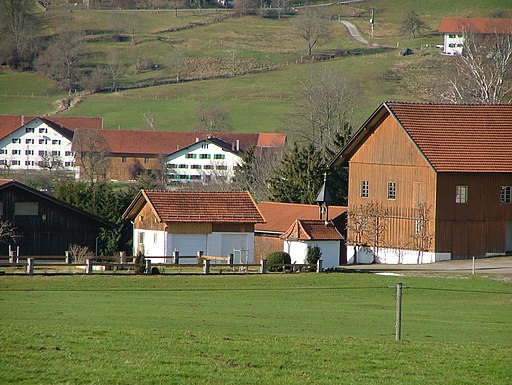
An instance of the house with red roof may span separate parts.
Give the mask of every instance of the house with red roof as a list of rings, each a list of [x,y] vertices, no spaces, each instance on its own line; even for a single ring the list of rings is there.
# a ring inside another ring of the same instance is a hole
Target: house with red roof
[[[241,163],[243,152],[253,146],[256,152],[281,151],[286,145],[286,135],[269,133],[250,134],[244,133],[222,133],[158,131],[106,130],[99,133],[110,153],[111,166],[106,179],[123,181],[134,180],[142,173],[154,170],[165,173],[168,183],[172,184],[192,182],[206,182],[213,177],[218,176],[229,178],[232,174],[235,166]]]
[[[377,108],[331,163],[349,166],[349,178],[347,230],[347,262],[426,263],[443,260],[500,255],[512,251],[512,105],[468,105],[385,102]]]
[[[72,142],[74,131],[81,127],[99,130],[103,128],[103,118],[91,117],[63,117],[8,115],[0,115],[0,168],[7,170],[28,170],[35,171],[43,169],[66,171],[72,174],[76,174],[75,158],[72,149]]]
[[[443,18],[440,23],[439,32],[443,34],[443,44],[442,53],[446,55],[461,55],[463,49],[465,37],[468,34],[484,35],[501,34],[512,34],[512,18]]]
[[[254,200],[249,192],[206,192],[141,190],[122,216],[133,223],[133,237],[134,251],[142,250],[148,259],[155,263],[170,263],[174,251],[178,251],[180,260],[195,258],[200,250],[205,256],[217,256],[226,257],[232,253],[236,263],[253,263],[254,251],[254,225],[265,221]]]
[[[275,202],[265,201],[258,203],[258,207],[265,219],[265,223],[259,223],[255,224],[255,260],[258,262],[272,252],[279,251],[285,251],[289,253],[290,249],[286,244],[285,238],[281,237],[298,221],[318,221],[325,224],[325,219],[321,220],[322,213],[318,205]],[[346,224],[346,214],[347,208],[343,206],[329,206],[327,219],[330,226],[334,227],[338,233],[344,235]],[[336,254],[339,258],[336,266],[346,263],[346,257],[344,241],[341,246],[337,249]],[[299,263],[303,263],[303,250],[299,247],[300,251],[296,256],[291,257]],[[309,241],[309,240],[301,238],[296,241]],[[325,255],[330,254],[327,251]],[[315,237],[316,232],[312,235]]]

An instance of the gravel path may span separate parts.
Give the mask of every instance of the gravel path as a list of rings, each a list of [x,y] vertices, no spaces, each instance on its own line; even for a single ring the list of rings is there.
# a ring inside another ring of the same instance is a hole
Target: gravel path
[[[340,24],[341,22],[346,28],[352,38],[357,41],[363,44],[368,45],[369,43],[367,40],[362,37],[357,27],[348,21],[344,20],[340,20]]]

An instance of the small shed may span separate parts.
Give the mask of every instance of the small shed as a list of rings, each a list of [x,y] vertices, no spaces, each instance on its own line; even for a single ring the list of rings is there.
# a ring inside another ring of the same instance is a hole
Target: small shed
[[[179,252],[180,261],[196,257],[198,251],[202,251],[204,255],[225,257],[234,253],[235,262],[252,263],[254,255],[254,225],[265,221],[249,192],[206,192],[184,191],[161,191],[141,190],[124,213],[122,217],[133,222],[133,237],[134,251],[143,251],[147,259],[157,263],[170,263],[174,251]]]
[[[322,264],[324,268],[338,268],[342,262],[340,259],[342,246],[344,238],[331,221],[319,220],[309,220],[297,219],[281,237],[284,241],[283,251],[290,254],[292,263],[305,263],[307,254],[308,247],[318,246],[321,252]]]

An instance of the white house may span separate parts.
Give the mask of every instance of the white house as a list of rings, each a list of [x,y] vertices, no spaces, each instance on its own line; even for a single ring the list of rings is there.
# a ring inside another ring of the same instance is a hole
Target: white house
[[[291,262],[300,264],[306,263],[306,259],[308,247],[318,246],[320,250],[323,268],[336,268],[340,266],[340,257],[343,237],[331,221],[319,220],[309,220],[297,219],[281,237],[284,241],[283,251],[287,252],[291,258]]]
[[[449,55],[461,55],[463,50],[465,35],[469,33],[482,35],[491,34],[512,34],[512,19],[500,18],[443,18],[440,23],[439,32],[443,34],[443,43],[442,54]]]
[[[206,138],[208,139],[198,140],[192,144],[168,155],[166,158],[166,166],[168,182],[208,181],[213,178],[218,177],[229,180],[233,176],[235,167],[242,163],[239,141],[237,141],[235,146],[219,138]]]
[[[249,192],[211,192],[151,191],[141,190],[124,213],[122,217],[133,222],[133,237],[134,251],[142,250],[146,257],[155,263],[170,262],[174,251],[179,251],[180,261],[190,262],[190,258],[195,258],[199,250],[206,256],[227,256],[234,253],[235,263],[252,263],[254,254],[254,225],[265,221]]]
[[[0,167],[9,170],[30,170],[35,171],[43,169],[48,169],[66,171],[76,175],[78,170],[75,164],[75,159],[72,144],[74,129],[83,126],[89,126],[95,129],[101,128],[102,120],[98,118],[61,118],[39,117],[28,117],[16,115],[0,115]]]

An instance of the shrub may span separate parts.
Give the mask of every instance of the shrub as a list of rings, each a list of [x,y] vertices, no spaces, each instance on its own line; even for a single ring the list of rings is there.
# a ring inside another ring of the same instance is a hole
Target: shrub
[[[272,266],[270,265],[289,264],[291,263],[291,258],[289,254],[285,252],[274,252],[267,255],[266,259],[269,266],[269,271],[282,271],[285,269],[281,266]]]
[[[321,249],[317,246],[308,246],[307,248],[306,261],[307,264],[316,264],[317,262],[320,258],[322,254]]]
[[[154,275],[159,275],[160,273],[160,271],[158,267],[152,267],[151,270],[151,274]]]
[[[135,264],[134,268],[135,274],[144,274],[145,272],[145,256],[143,252],[142,251],[138,251],[138,252],[135,259]]]

